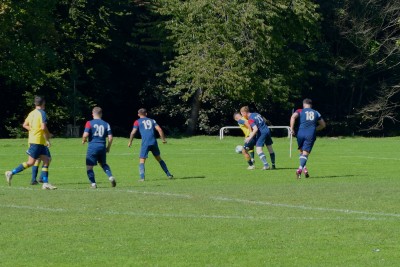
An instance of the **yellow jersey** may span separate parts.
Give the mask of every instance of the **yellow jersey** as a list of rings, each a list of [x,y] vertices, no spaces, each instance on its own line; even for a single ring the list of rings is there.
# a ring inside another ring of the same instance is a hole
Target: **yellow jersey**
[[[240,128],[243,132],[246,138],[247,137],[249,136],[251,132],[249,128],[248,127],[247,128],[245,124],[248,120],[243,117],[241,119],[237,121]]]
[[[44,132],[42,129],[42,123],[47,123],[47,117],[45,111],[40,109],[36,109],[31,112],[30,112],[24,122],[30,126],[29,134],[28,143],[33,144],[38,144],[45,145],[46,141],[44,137]]]

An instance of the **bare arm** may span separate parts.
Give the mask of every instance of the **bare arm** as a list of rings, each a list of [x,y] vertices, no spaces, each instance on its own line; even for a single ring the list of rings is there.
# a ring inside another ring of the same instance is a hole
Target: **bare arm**
[[[137,128],[134,128],[131,133],[130,135],[129,144],[128,142],[128,147],[131,147],[133,139],[137,131]]]
[[[316,130],[319,131],[325,128],[326,126],[326,122],[322,119],[321,118],[318,122],[319,125],[317,126]]]
[[[155,125],[155,128],[159,134],[161,139],[162,139],[162,141],[164,144],[168,142],[166,141],[164,133],[162,129],[158,124],[156,127]]]
[[[258,132],[258,128],[257,125],[254,125],[252,128],[252,132],[250,134],[246,139],[245,137],[245,142],[249,142],[256,134]]]
[[[46,123],[42,123],[41,126],[41,128],[43,132],[44,137],[46,141],[48,147],[52,146],[51,145],[50,140],[50,133],[47,127],[47,124]]]
[[[30,131],[31,128],[28,120],[25,120],[22,126],[24,127],[22,128],[24,128],[29,131]]]
[[[109,134],[111,135],[108,135],[108,142],[106,150],[108,154],[109,151],[110,152],[111,147],[113,140],[113,135]]]
[[[295,122],[296,120],[299,116],[300,115],[296,112],[292,114],[290,121],[290,127],[291,133],[293,136],[295,132],[294,131]]]
[[[87,141],[87,137],[88,139],[89,133],[88,132],[84,132],[82,136],[82,144],[85,144]]]

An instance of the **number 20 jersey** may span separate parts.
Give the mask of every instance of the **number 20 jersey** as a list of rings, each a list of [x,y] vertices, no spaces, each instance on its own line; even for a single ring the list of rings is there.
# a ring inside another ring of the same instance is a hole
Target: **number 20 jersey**
[[[112,133],[111,128],[109,124],[103,120],[99,119],[94,119],[90,121],[88,121],[85,125],[85,129],[84,131],[89,133],[89,144],[98,145],[96,144],[105,145],[106,143],[106,139],[108,135],[112,135]]]
[[[313,134],[316,132],[316,128],[319,120],[322,119],[322,118],[319,112],[313,109],[309,108],[305,108],[303,109],[299,109],[295,112],[299,114],[300,119],[299,132],[305,132],[303,133]]]
[[[144,118],[140,118],[134,122],[133,128],[139,129],[142,139],[142,146],[148,146],[157,144],[156,138],[154,132],[154,128],[158,125],[155,120],[145,117]]]

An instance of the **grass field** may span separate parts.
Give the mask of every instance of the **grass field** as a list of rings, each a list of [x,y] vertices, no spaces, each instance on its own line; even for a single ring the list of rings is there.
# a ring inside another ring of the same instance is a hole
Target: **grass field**
[[[262,171],[259,159],[256,170],[248,171],[246,163],[240,155],[234,153],[234,147],[243,142],[241,137],[227,137],[221,141],[216,137],[195,137],[181,139],[170,139],[167,145],[160,145],[163,158],[176,179],[169,181],[154,159],[150,158],[146,165],[146,183],[138,182],[138,151],[140,142],[136,139],[132,150],[127,148],[128,139],[117,138],[107,159],[118,182],[116,189],[111,187],[100,167],[95,168],[99,189],[90,189],[85,167],[86,146],[82,146],[79,139],[54,139],[51,149],[53,160],[50,170],[50,182],[58,186],[58,190],[48,192],[30,184],[30,169],[14,176],[11,188],[4,181],[0,183],[0,266],[400,266],[400,138],[347,138],[341,139],[319,138],[307,164],[312,178],[295,180],[295,171],[298,164],[297,152],[293,151],[293,157],[289,159],[288,138],[274,138],[274,146],[277,156],[277,170]],[[0,170],[2,174],[25,160],[26,140],[0,140]]]

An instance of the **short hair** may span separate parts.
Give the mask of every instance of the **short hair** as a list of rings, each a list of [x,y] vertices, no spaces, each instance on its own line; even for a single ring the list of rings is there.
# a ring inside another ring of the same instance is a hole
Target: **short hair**
[[[312,100],[308,98],[306,98],[303,100],[303,104],[313,105],[312,104]]]
[[[238,112],[234,112],[233,117],[236,121],[236,116],[243,116]]]
[[[42,106],[45,102],[45,101],[44,97],[40,96],[35,96],[34,101],[35,106]]]
[[[94,107],[92,111],[93,113],[101,116],[102,114],[102,109],[99,107]]]
[[[138,110],[138,114],[141,115],[146,115],[147,114],[147,110],[145,108],[141,108]]]
[[[246,113],[250,112],[249,107],[247,106],[243,106],[240,110],[240,112],[246,112]]]

